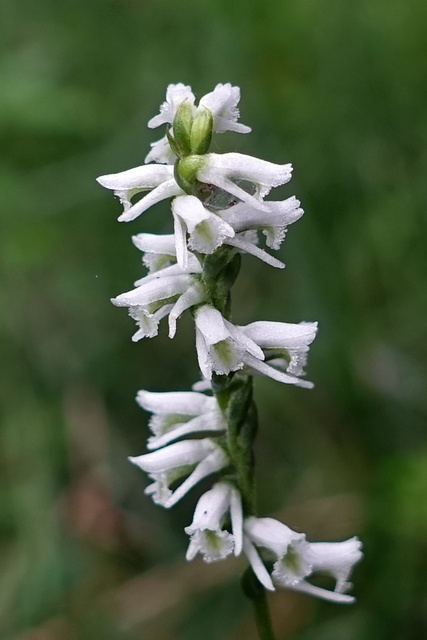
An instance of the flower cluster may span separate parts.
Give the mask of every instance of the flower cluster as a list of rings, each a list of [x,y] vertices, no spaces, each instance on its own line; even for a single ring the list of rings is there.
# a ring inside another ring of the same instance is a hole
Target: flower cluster
[[[178,84],[169,86],[159,113],[147,123],[151,129],[166,124],[166,134],[152,146],[143,166],[98,178],[100,185],[113,190],[124,207],[118,221],[132,221],[159,201],[171,199],[173,233],[166,235],[139,233],[133,237],[133,243],[143,254],[142,262],[149,272],[128,291],[111,300],[115,305],[127,307],[138,328],[132,340],[157,336],[159,321],[168,317],[170,339],[175,336],[179,317],[189,309],[194,319],[197,356],[202,378],[189,392],[155,393],[141,390],[136,397],[140,406],[152,414],[149,424],[152,433],[146,445],[150,452],[130,459],[153,481],[144,491],[158,504],[169,509],[203,479],[215,474],[214,484],[198,501],[191,524],[184,529],[190,538],[186,559],[191,560],[199,553],[207,563],[245,552],[258,581],[269,591],[280,585],[337,602],[351,602],[354,598],[344,593],[350,586],[348,579],[354,564],[361,558],[361,545],[357,538],[335,543],[309,543],[304,535],[271,518],[256,518],[249,495],[252,470],[241,462],[250,460],[250,451],[242,451],[242,441],[250,448],[254,435],[251,383],[253,373],[264,375],[283,383],[311,389],[312,383],[303,378],[308,350],[317,333],[317,322],[291,323],[260,321],[241,326],[232,322],[230,311],[230,290],[240,267],[241,254],[250,254],[276,268],[285,266],[260,244],[263,237],[267,249],[278,250],[289,226],[304,214],[294,195],[282,201],[265,200],[270,190],[291,180],[291,164],[279,165],[238,153],[208,153],[212,134],[230,131],[247,134],[251,128],[239,123],[240,88],[222,83],[196,103],[191,87]],[[312,584],[306,579],[317,571],[327,571],[336,581],[331,592]]]

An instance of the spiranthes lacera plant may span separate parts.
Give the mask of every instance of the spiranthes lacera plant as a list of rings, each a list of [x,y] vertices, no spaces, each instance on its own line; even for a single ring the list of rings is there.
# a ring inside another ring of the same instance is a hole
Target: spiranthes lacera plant
[[[129,459],[149,475],[151,482],[144,491],[158,504],[169,509],[206,477],[213,476],[213,486],[198,499],[192,522],[184,529],[190,538],[186,558],[191,561],[199,553],[206,562],[221,561],[231,554],[245,554],[250,564],[243,583],[246,594],[253,599],[260,638],[274,638],[266,607],[265,592],[281,587],[296,590],[338,603],[351,603],[355,599],[346,593],[352,568],[362,557],[361,542],[355,537],[342,542],[309,543],[304,535],[271,518],[259,517],[255,514],[253,444],[257,428],[257,416],[253,395],[253,374],[261,374],[283,383],[310,389],[313,384],[303,378],[309,347],[317,333],[317,322],[284,323],[261,320],[239,327],[231,318],[231,290],[240,269],[242,254],[249,254],[278,269],[285,265],[268,251],[279,249],[288,228],[304,214],[294,195],[282,201],[266,200],[269,191],[290,181],[293,167],[288,163],[280,165],[238,153],[209,153],[212,134],[230,131],[249,134],[250,128],[239,123],[240,88],[221,83],[197,103],[190,87],[179,84],[169,86],[159,113],[147,123],[153,129],[165,124],[165,135],[151,146],[144,165],[98,178],[99,184],[114,191],[124,206],[119,221],[131,221],[161,200],[171,201],[171,231],[169,235],[137,234],[132,238],[148,271],[131,290],[112,299],[114,305],[127,307],[138,328],[132,340],[157,336],[159,321],[168,317],[170,339],[175,336],[179,317],[188,310],[194,318],[197,356],[202,378],[191,391],[160,393],[141,390],[136,401],[151,414],[149,426],[152,433],[147,444],[149,452]],[[317,571],[327,572],[336,580],[333,590],[322,589],[309,580]]]

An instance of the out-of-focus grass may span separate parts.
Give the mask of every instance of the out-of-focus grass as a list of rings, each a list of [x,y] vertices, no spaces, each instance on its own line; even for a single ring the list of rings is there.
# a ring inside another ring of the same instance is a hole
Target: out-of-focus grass
[[[94,183],[95,176],[141,164],[153,135],[144,125],[157,109],[168,82],[188,82],[200,96],[218,82],[232,82],[242,87],[242,121],[254,127],[251,137],[223,136],[217,146],[294,165],[294,180],[280,194],[297,194],[308,213],[290,232],[281,252],[289,268],[279,273],[247,256],[236,290],[234,306],[236,321],[319,319],[321,331],[310,355],[309,377],[317,383],[313,392],[283,387],[267,379],[256,381],[262,423],[257,448],[260,511],[278,515],[314,539],[343,539],[357,532],[364,540],[366,555],[354,577],[358,605],[344,609],[284,591],[271,597],[278,638],[357,640],[414,640],[425,637],[426,514],[427,304],[426,201],[427,151],[427,5],[421,0],[403,2],[322,0],[253,2],[81,1],[22,0],[2,6],[0,53],[0,181],[2,200],[0,319],[3,371],[1,389],[0,636],[16,640],[133,639],[173,640],[254,638],[254,629],[236,581],[243,564],[235,560],[214,566],[184,563],[185,526],[190,520],[195,493],[170,513],[153,506],[142,494],[145,478],[126,462],[126,456],[143,451],[147,419],[132,402],[136,389],[185,389],[198,378],[190,320],[184,320],[172,345],[163,331],[159,339],[131,344],[132,322],[107,301],[141,275],[140,259],[128,238],[137,231],[168,232],[172,228],[167,206],[158,206],[130,225],[118,225],[119,204]]]

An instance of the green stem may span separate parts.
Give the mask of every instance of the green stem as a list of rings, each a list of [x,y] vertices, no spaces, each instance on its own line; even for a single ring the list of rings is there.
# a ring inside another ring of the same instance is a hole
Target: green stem
[[[243,508],[245,517],[255,514],[255,491],[253,445],[258,427],[257,412],[253,397],[253,388],[252,377],[239,371],[223,375],[212,374],[212,388],[218,403],[227,421],[227,446],[234,481],[242,497]],[[238,274],[240,267],[240,254],[235,255],[228,246],[222,246],[211,256],[204,257],[203,263],[203,276],[211,303],[229,320],[231,311],[230,289]],[[255,618],[260,640],[275,640],[265,590],[249,566],[242,579],[242,587],[245,594],[253,603]]]
[[[242,578],[242,588],[246,596],[252,601],[257,628],[260,640],[275,640],[267,599],[266,591],[259,582],[250,567],[245,572]]]

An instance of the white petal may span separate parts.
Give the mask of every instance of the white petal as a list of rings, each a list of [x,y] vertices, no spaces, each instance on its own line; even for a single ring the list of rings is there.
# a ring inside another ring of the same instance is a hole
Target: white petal
[[[196,326],[202,334],[208,346],[210,346],[226,339],[230,337],[230,333],[225,324],[221,313],[216,309],[209,305],[205,305],[196,310],[195,318]]]
[[[200,440],[185,440],[168,446],[150,453],[135,457],[129,457],[130,461],[148,473],[161,473],[177,467],[194,464],[204,459],[215,447],[211,440],[206,439]]]
[[[207,432],[217,432],[226,430],[226,425],[221,421],[218,418],[217,412],[211,412],[194,418],[185,423],[177,424],[167,432],[162,435],[150,437],[147,442],[147,448],[150,450],[156,449],[164,446],[184,436],[196,433]]]
[[[187,291],[183,293],[175,304],[169,315],[169,338],[174,338],[176,331],[176,322],[183,312],[191,307],[204,301],[206,297],[206,293],[201,283],[196,281]]]
[[[127,208],[117,220],[121,222],[128,222],[133,220],[155,204],[163,200],[180,194],[182,191],[173,178],[160,184],[128,209]],[[146,165],[147,168],[153,165]]]
[[[167,123],[173,124],[172,123],[178,107],[184,100],[188,100],[190,104],[194,104],[195,97],[192,92],[191,87],[180,83],[176,84],[171,84],[167,87],[166,96],[166,100],[160,107],[160,113],[156,116],[149,120],[148,125],[149,128],[156,128],[161,125]]]
[[[144,165],[114,174],[110,174],[98,177],[97,180],[102,186],[108,189],[124,191],[129,190],[138,189],[142,190],[155,188],[162,183],[170,180],[173,176],[173,166],[155,165]]]
[[[292,587],[293,590],[301,592],[321,598],[328,601],[336,603],[349,604],[355,602],[355,598],[349,595],[327,590],[313,585],[304,580]]]
[[[137,288],[125,293],[121,294],[112,300],[113,304],[119,306],[146,305],[156,301],[165,300],[184,293],[193,282],[190,275],[179,275],[177,276],[169,276],[152,278]]]
[[[199,553],[203,556],[204,561],[208,563],[218,561],[224,559],[233,552],[234,542],[233,536],[228,531],[222,530],[212,530],[204,529],[202,530],[197,530],[192,534],[186,555],[186,559],[190,561]]]
[[[302,322],[298,324],[280,322],[258,321],[242,327],[242,331],[262,348],[269,348],[298,349],[302,347],[307,346],[313,341],[316,335],[318,322]]]
[[[201,461],[190,475],[175,491],[170,498],[165,504],[165,508],[169,508],[173,506],[190,490],[199,482],[204,478],[218,471],[228,465],[228,459],[224,452],[221,449],[217,448],[205,458]],[[151,456],[155,454],[147,454]]]
[[[144,161],[145,163],[154,162],[159,163],[163,163],[169,165],[173,164],[176,160],[176,156],[171,148],[168,140],[165,135],[164,137],[157,141],[150,144],[151,150],[147,155]]]
[[[347,585],[348,578],[355,564],[360,561],[363,555],[361,549],[362,543],[355,537],[342,542],[328,543],[310,543],[307,554],[310,561],[313,565],[313,571],[326,571],[332,574],[335,578],[337,582],[336,591],[343,591]]]
[[[181,217],[174,213],[173,212],[174,230],[175,241],[177,261],[180,267],[185,270],[188,268],[188,251],[187,247],[186,226],[184,222]],[[175,199],[172,204],[172,210],[174,205]]]
[[[235,487],[231,487],[230,500],[230,509],[231,523],[234,540],[234,555],[237,556],[242,552],[243,538],[243,512],[240,492]]]
[[[136,235],[132,236],[132,242],[140,251],[158,254],[169,255],[174,258],[176,254],[175,245],[175,239],[174,234],[164,234],[164,235],[145,233],[141,233]]]
[[[208,491],[203,494],[197,503],[194,513],[192,523],[184,529],[187,534],[192,534],[198,529],[205,529],[214,530],[221,529],[223,519],[228,511],[230,504],[230,493],[231,487],[228,483],[218,482]]]
[[[240,91],[239,87],[234,87],[229,83],[225,84],[218,84],[215,88],[213,92],[207,94],[201,98],[199,105],[210,110],[214,119],[213,130],[218,133],[221,133],[229,130],[244,133],[248,133],[252,130],[247,126],[236,123],[240,115],[237,106],[240,100]]]
[[[251,254],[265,262],[271,266],[282,269],[285,268],[285,264],[272,256],[265,251],[248,241],[236,235],[235,237],[226,241],[226,243],[237,248],[241,251]]]
[[[178,414],[192,416],[197,416],[203,413],[212,411],[217,408],[217,403],[215,398],[196,392],[150,392],[145,390],[141,390],[137,392],[136,402],[145,410],[152,413],[167,414]]]
[[[203,335],[201,331],[196,327],[195,331],[196,343],[196,349],[199,367],[203,376],[209,381],[212,377],[212,362],[209,355],[209,350]]]
[[[305,541],[305,535],[294,531],[278,520],[271,518],[264,518],[250,517],[245,520],[244,526],[244,530],[247,536],[249,536],[250,540],[258,546],[264,547],[274,552],[277,557],[282,557],[286,552],[290,544],[295,541]]]
[[[264,360],[264,354],[261,348],[250,338],[242,331],[240,327],[237,327],[230,322],[223,318],[223,321],[230,334],[231,337],[248,352],[258,359]]]
[[[185,223],[189,233],[190,233],[194,230],[195,226],[204,220],[208,219],[210,215],[209,211],[205,209],[199,199],[191,195],[183,195],[174,199],[172,203],[172,209],[173,213],[179,216]]]
[[[252,569],[259,582],[264,586],[264,588],[270,591],[276,591],[270,576],[257,551],[254,545],[252,544],[247,536],[244,536],[243,541],[243,549],[248,559]]]
[[[251,196],[231,181],[235,180],[247,180],[259,185],[263,193],[268,192],[270,188],[279,186],[289,181],[291,177],[292,169],[292,164],[279,165],[246,155],[235,153],[225,154],[208,154],[204,157],[205,161],[198,171],[197,176],[200,181],[213,184],[231,193],[242,200],[261,210],[268,211],[268,205]]]
[[[310,389],[314,387],[313,383],[305,380],[302,380],[294,376],[289,375],[278,370],[261,361],[249,354],[244,355],[244,363],[250,367],[260,372],[260,373],[285,384],[293,384],[300,387]]]

